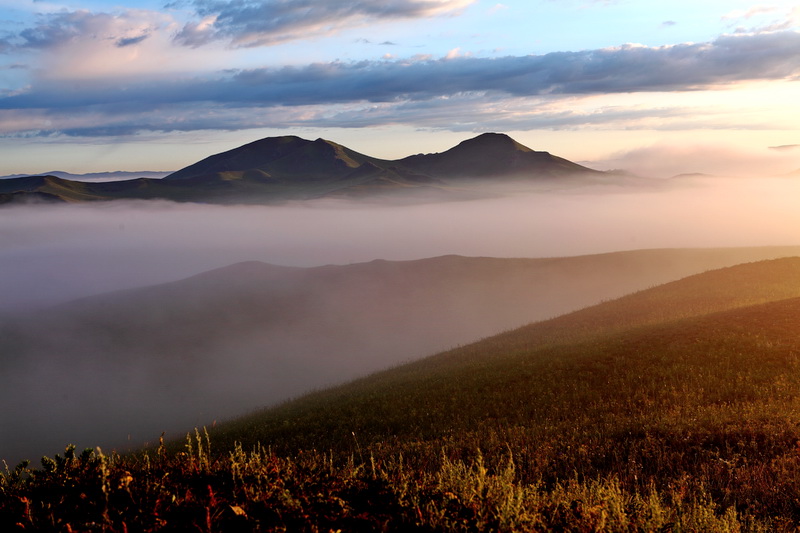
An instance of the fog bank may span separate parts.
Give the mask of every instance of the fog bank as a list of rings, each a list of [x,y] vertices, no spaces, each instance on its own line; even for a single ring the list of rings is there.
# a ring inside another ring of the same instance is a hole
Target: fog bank
[[[0,291],[5,318],[0,323],[0,349],[5,379],[0,401],[6,408],[0,419],[0,456],[11,460],[55,453],[66,444],[123,446],[129,433],[132,445],[228,417],[514,327],[697,272],[739,262],[800,253],[800,248],[743,250],[668,250],[585,256],[613,250],[784,245],[800,245],[800,179],[737,179],[686,177],[646,189],[599,187],[559,192],[516,193],[482,200],[400,205],[374,201],[324,200],[287,205],[238,207],[154,202],[0,208]],[[512,261],[450,257],[398,263],[372,259],[406,260],[444,255],[561,258]],[[256,263],[228,266],[253,260],[291,267],[283,268]],[[139,290],[130,288],[180,280]]]
[[[405,260],[448,254],[505,257],[555,257],[644,248],[785,245],[800,244],[800,213],[795,202],[800,196],[800,178],[743,179],[686,177],[660,182],[662,186],[649,189],[598,187],[559,192],[521,193],[483,200],[405,205],[388,205],[370,201],[323,200],[278,206],[224,206],[151,202],[9,207],[0,209],[0,295],[0,311],[52,304],[91,294],[173,280],[240,261],[257,260],[281,265],[306,266],[360,262],[376,259]]]

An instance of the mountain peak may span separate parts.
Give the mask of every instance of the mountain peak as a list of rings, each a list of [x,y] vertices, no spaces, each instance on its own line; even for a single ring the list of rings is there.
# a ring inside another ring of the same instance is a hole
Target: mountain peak
[[[293,135],[263,138],[225,152],[219,153],[208,157],[196,163],[169,175],[164,179],[171,180],[184,179],[201,175],[211,175],[218,172],[243,171],[262,167],[266,164],[280,159],[313,142]]]
[[[519,143],[506,134],[488,132],[461,142],[456,146],[442,153],[415,155],[400,161],[415,171],[450,178],[481,178],[485,177],[500,178],[532,177],[539,178],[594,172],[590,169],[544,152],[535,151]]]
[[[461,142],[454,149],[461,147],[466,149],[497,150],[506,150],[526,152],[532,152],[533,150],[519,143],[506,134],[501,133],[487,132]]]

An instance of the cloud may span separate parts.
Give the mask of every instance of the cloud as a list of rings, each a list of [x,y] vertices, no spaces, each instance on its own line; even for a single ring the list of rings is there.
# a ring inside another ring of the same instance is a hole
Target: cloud
[[[25,29],[18,34],[24,41],[22,46],[36,48],[48,48],[57,46],[78,36],[88,26],[87,21],[93,16],[87,11],[76,11],[78,12],[63,13],[46,17],[40,17],[40,23],[34,27]]]
[[[118,47],[124,47],[134,45],[140,43],[149,37],[149,34],[144,34],[136,37],[122,38],[118,39],[115,44]]]
[[[72,84],[76,89],[37,87],[22,95],[0,101],[2,109],[49,106],[72,107],[90,101],[101,103],[116,101],[137,102],[210,101],[233,105],[283,106],[365,101],[382,102],[406,99],[425,99],[468,92],[493,92],[516,96],[587,94],[693,90],[741,81],[790,79],[800,75],[800,32],[784,32],[769,35],[724,36],[711,43],[685,44],[652,48],[638,45],[574,52],[559,52],[542,55],[497,58],[457,57],[453,51],[443,59],[314,63],[306,66],[241,70],[212,79],[187,79],[162,82],[158,84],[93,80],[84,84]],[[110,84],[124,85],[124,94],[109,94]]]
[[[90,40],[95,42],[114,41],[120,46],[126,46],[140,42],[148,36],[148,22],[143,20],[143,16],[146,12],[132,10],[116,15],[105,13],[95,13],[85,10],[39,15],[38,25],[25,29],[19,33],[22,48],[53,49],[61,47],[73,42]]]
[[[375,104],[335,104],[300,106],[279,106],[266,109],[254,109],[250,107],[221,107],[210,103],[174,104],[165,109],[154,105],[131,112],[122,107],[98,106],[79,114],[67,109],[60,111],[29,110],[25,111],[0,110],[0,134],[10,136],[21,127],[27,127],[36,136],[50,136],[57,133],[75,137],[96,137],[134,135],[144,131],[167,131],[236,130],[260,128],[336,127],[341,128],[358,128],[389,124],[412,124],[419,127],[475,132],[488,130],[503,131],[570,128],[585,125],[603,125],[623,124],[628,128],[642,127],[651,128],[651,120],[656,119],[663,124],[671,120],[692,119],[698,111],[669,108],[603,108],[587,111],[570,110],[570,102],[551,102],[545,99],[537,99],[533,102],[518,98],[510,98],[500,102],[488,102],[482,95],[461,95],[455,97]]]
[[[701,173],[732,176],[754,176],[781,175],[797,168],[800,161],[797,154],[777,146],[766,150],[757,148],[745,149],[741,147],[714,143],[685,145],[665,142],[621,153],[608,160],[591,162],[589,166],[600,169],[622,168],[643,176],[660,177],[669,177],[684,173]]]
[[[11,462],[52,453],[65,443],[112,448],[132,433],[137,441],[208,424],[213,418],[234,416],[265,403],[278,402],[312,388],[349,378],[355,362],[361,374],[486,336],[532,319],[540,319],[674,278],[725,259],[687,259],[684,251],[644,274],[641,266],[657,256],[594,258],[589,276],[585,260],[543,261],[527,278],[516,266],[494,283],[457,284],[463,268],[448,266],[448,283],[434,287],[436,307],[431,311],[430,294],[410,289],[417,269],[408,269],[408,284],[387,283],[381,272],[398,271],[384,264],[353,266],[363,284],[347,284],[339,269],[324,269],[340,282],[304,298],[287,283],[275,287],[279,295],[297,295],[286,308],[234,306],[224,302],[259,302],[272,283],[248,284],[249,276],[237,274],[234,285],[245,299],[203,298],[205,291],[169,288],[105,297],[101,302],[127,301],[129,306],[103,305],[101,315],[70,313],[39,314],[30,319],[21,311],[93,294],[176,280],[241,261],[258,260],[276,264],[306,266],[355,263],[379,259],[407,260],[449,254],[491,257],[554,257],[640,248],[782,245],[798,243],[800,180],[709,180],[689,187],[541,192],[460,202],[402,205],[326,200],[279,206],[224,206],[148,202],[6,207],[0,210],[1,310],[15,314],[15,321],[4,315],[1,329],[4,346],[0,455]],[[170,306],[175,294],[190,295],[193,302],[207,302],[208,313],[176,314],[182,306]],[[117,328],[105,335],[100,331],[110,317],[120,317],[134,335]],[[416,289],[441,275],[442,270],[424,270]],[[297,313],[306,298],[320,314]],[[13,355],[24,352],[31,362],[23,371]],[[288,372],[290,360],[302,360],[301,374]],[[195,327],[210,316],[218,319],[207,330]],[[495,269],[482,261],[481,273]]]
[[[0,115],[5,135],[19,133],[20,114],[27,114],[31,120],[25,131],[48,135],[58,131],[74,135],[116,135],[141,131],[188,131],[192,129],[233,129],[303,123],[321,124],[351,118],[340,125],[369,122],[379,124],[428,122],[440,116],[440,124],[469,124],[470,118],[493,123],[516,121],[534,127],[565,127],[611,120],[658,118],[657,127],[668,127],[672,119],[694,120],[678,109],[606,108],[588,112],[552,108],[525,111],[533,105],[597,94],[691,91],[743,81],[792,79],[800,76],[800,32],[784,32],[771,34],[724,36],[708,43],[655,47],[631,45],[605,49],[514,57],[486,58],[450,54],[444,58],[387,59],[374,61],[316,63],[307,65],[229,71],[206,77],[174,75],[157,80],[135,77],[102,79],[95,77],[56,84],[47,79],[0,99]],[[715,110],[704,109],[698,116],[709,117]],[[504,108],[504,102],[514,104],[515,110]],[[139,39],[141,32],[129,37]]]
[[[771,146],[769,148],[770,150],[781,151],[785,151],[800,150],[800,144],[793,144],[789,145]]]
[[[48,84],[65,80],[107,78],[118,76],[142,79],[149,78],[158,73],[173,76],[189,70],[196,71],[198,64],[207,67],[227,64],[220,61],[221,50],[207,48],[201,52],[173,45],[172,37],[180,27],[172,14],[146,10],[128,10],[112,13],[98,13],[81,10],[72,12],[62,11],[38,15],[34,25],[19,32],[12,40],[16,53],[27,53],[35,75],[34,82]]]
[[[255,47],[328,34],[347,28],[364,26],[378,21],[427,17],[454,13],[475,1],[473,0],[366,0],[345,2],[340,0],[324,2],[312,0],[244,0],[232,1],[210,0],[192,0],[192,5],[198,20],[187,23],[175,38],[176,42],[187,46],[196,47],[215,41],[225,41],[236,47]]]
[[[729,21],[731,27],[735,27],[736,33],[764,33],[782,31],[797,27],[800,22],[800,7],[795,7],[787,9],[781,7],[770,5],[757,5],[746,10],[735,10],[721,17],[723,21]],[[736,24],[745,24],[743,23],[754,24],[748,27]]]
[[[755,16],[767,13],[772,13],[780,10],[775,6],[757,5],[745,10],[735,10],[722,16],[722,20],[750,19]]]

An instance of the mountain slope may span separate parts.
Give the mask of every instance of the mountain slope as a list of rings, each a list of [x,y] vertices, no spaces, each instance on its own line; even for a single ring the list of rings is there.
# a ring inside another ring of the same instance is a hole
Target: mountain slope
[[[604,175],[602,173],[552,155],[547,152],[537,152],[517,142],[505,134],[485,133],[463,142],[443,153],[414,155],[400,160],[400,164],[419,172],[445,178],[506,178],[510,177],[543,178],[561,177],[571,175]]]
[[[178,201],[199,201],[213,193],[219,195],[219,191],[212,189],[205,190],[186,187],[175,187],[160,179],[148,178],[140,178],[116,181],[97,182],[75,181],[49,175],[45,176],[33,176],[0,180],[0,204],[34,203],[53,203],[99,201],[118,199],[170,199]]]
[[[287,136],[262,139],[229,151],[214,155],[167,176],[165,180],[177,180],[202,177],[209,179],[221,176],[232,177],[250,172],[261,171],[263,179],[286,180],[292,179],[313,181],[342,178],[366,163],[373,163],[374,159],[332,142],[321,139],[310,141],[294,136]]]
[[[55,201],[83,201],[100,199],[101,197],[92,193],[91,186],[82,182],[72,181],[52,176],[32,176],[26,177],[0,180],[0,192],[3,196],[3,203],[36,199],[44,201],[50,200]]]
[[[800,415],[800,257],[742,265],[700,274],[408,364],[195,433],[182,441],[124,458],[85,451],[79,458],[72,448],[32,471],[22,466],[0,477],[0,523],[8,527],[60,523],[81,529],[103,523],[107,529],[186,529],[190,524],[216,530],[493,531],[796,531],[799,525]],[[263,265],[249,263],[233,268],[240,275],[263,271]],[[266,276],[283,276],[282,269],[267,267]],[[220,280],[220,271],[201,275],[207,281]],[[640,314],[655,304],[659,312]]]
[[[796,355],[800,350],[800,258],[788,258],[736,266],[700,274],[547,321],[524,327],[335,388],[224,425],[211,435],[218,444],[229,447],[234,440],[248,446],[258,441],[290,450],[301,448],[339,449],[353,431],[363,446],[432,440],[434,447],[445,445],[455,435],[469,435],[470,447],[485,449],[502,444],[492,439],[553,439],[599,431],[605,438],[611,425],[624,422],[625,429],[687,431],[698,412],[720,411],[716,424],[751,423],[758,414],[749,402],[770,403],[769,392],[775,384],[788,380],[785,398],[793,409],[800,407],[800,374]]]

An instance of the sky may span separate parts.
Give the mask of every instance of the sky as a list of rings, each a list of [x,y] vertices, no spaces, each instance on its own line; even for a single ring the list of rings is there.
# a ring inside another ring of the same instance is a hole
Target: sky
[[[262,137],[291,134],[310,139],[322,137],[375,157],[398,158],[421,152],[438,152],[485,131],[505,132],[526,145],[601,169],[622,168],[655,178],[690,172],[731,175],[782,174],[800,169],[800,3],[795,1],[681,0],[507,0],[502,2],[477,0],[157,0],[0,0],[0,175],[44,172],[169,171]]]

